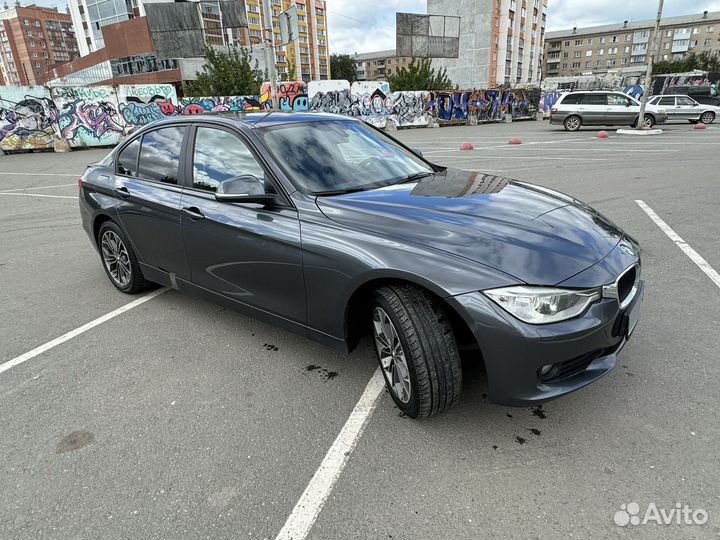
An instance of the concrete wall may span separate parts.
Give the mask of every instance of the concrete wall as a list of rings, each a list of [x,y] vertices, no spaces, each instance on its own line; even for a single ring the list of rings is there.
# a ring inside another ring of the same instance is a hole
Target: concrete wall
[[[0,86],[0,147],[3,151],[28,150],[52,148],[56,132],[58,113],[57,107],[51,98],[49,89],[42,86]]]
[[[490,54],[492,31],[493,0],[427,0],[427,13],[434,15],[451,15],[461,17],[459,43],[459,58],[437,59],[432,59],[432,67],[436,69],[447,68],[447,74],[450,80],[461,88],[486,88],[489,83]]]

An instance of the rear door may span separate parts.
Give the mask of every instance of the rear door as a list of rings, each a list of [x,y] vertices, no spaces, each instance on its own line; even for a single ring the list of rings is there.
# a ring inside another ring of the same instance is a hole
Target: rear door
[[[306,319],[306,306],[299,221],[297,211],[283,195],[282,203],[269,206],[260,204],[219,201],[213,196],[220,182],[240,175],[251,174],[264,182],[268,192],[281,193],[277,185],[256,151],[238,132],[229,128],[202,124],[194,128],[187,167],[187,183],[182,198],[182,233],[190,264],[193,283],[229,298],[296,322],[304,323]]]
[[[578,108],[584,125],[605,125],[607,113],[607,93],[589,93],[583,94]]]
[[[182,191],[180,163],[189,128],[185,125],[169,125],[145,133],[122,148],[118,155],[115,179],[115,192],[119,202],[118,211],[120,221],[141,261],[150,266],[189,279],[190,272],[183,244],[180,226],[180,202]]]
[[[679,119],[679,115],[678,110],[676,107],[676,98],[672,96],[665,96],[657,99],[655,103],[660,109],[664,109],[667,114],[668,121],[673,121]]]

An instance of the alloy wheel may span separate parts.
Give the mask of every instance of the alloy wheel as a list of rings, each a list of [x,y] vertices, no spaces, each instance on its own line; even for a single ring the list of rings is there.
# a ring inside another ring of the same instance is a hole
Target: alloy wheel
[[[380,362],[390,389],[398,400],[403,403],[409,403],[411,394],[410,374],[405,354],[398,334],[392,322],[386,312],[380,307],[375,307],[373,313],[373,333]]]
[[[109,274],[119,287],[124,288],[129,284],[132,276],[132,272],[128,252],[123,242],[117,234],[113,230],[108,230],[102,235],[101,242],[101,248],[103,261]]]
[[[653,120],[651,117],[647,116],[645,116],[643,125],[648,128],[652,128],[654,124]]]
[[[714,120],[714,114],[710,113],[711,112],[705,112],[701,117],[701,122],[705,124],[711,124]]]
[[[573,131],[579,129],[580,125],[580,119],[576,117],[572,117],[566,121],[567,127],[569,130]]]

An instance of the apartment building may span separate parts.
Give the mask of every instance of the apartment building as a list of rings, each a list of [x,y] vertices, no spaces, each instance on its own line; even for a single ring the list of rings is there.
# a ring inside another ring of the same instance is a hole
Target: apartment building
[[[367,53],[355,54],[353,58],[356,64],[356,79],[359,81],[385,81],[389,75],[393,75],[403,67],[407,67],[410,63],[412,59],[408,57],[397,56],[395,50],[380,51]]]
[[[309,81],[309,80],[330,79],[328,36],[327,29],[326,4],[324,0],[271,0],[273,15],[273,29],[276,45],[276,56],[279,79],[291,79]],[[247,32],[241,32],[241,43],[246,46],[251,46],[262,42],[264,23],[263,0],[245,0],[248,22]],[[299,33],[299,38],[287,45],[282,45],[278,16],[280,12],[288,10],[293,5],[297,6]]]
[[[516,85],[538,85],[541,79],[548,0],[427,0],[427,12],[431,15],[460,15],[459,58],[433,59],[433,68],[446,68],[451,81],[463,88],[485,88],[505,84]]]
[[[646,69],[656,20],[644,20],[635,22],[626,21],[616,24],[548,32],[545,37],[546,47],[544,75],[548,77],[603,73],[613,70],[634,74],[643,74]],[[720,54],[720,12],[704,12],[700,14],[664,18],[661,23],[659,48],[655,60],[681,60],[691,52],[698,53],[706,52],[715,55]]]
[[[10,85],[27,85],[42,84],[46,79],[46,73],[55,66],[79,57],[79,52],[70,16],[53,8],[32,5],[25,7],[17,6],[0,12],[0,83]]]
[[[273,28],[277,48],[275,53],[280,78],[287,78],[292,74],[298,79],[329,79],[329,53],[327,39],[326,7],[324,0],[271,0]],[[83,56],[99,50],[105,46],[102,30],[104,26],[146,15],[145,5],[159,0],[69,0],[69,8],[79,41],[80,51]],[[222,2],[199,0],[199,8],[205,43],[212,46],[239,45],[254,49],[263,42],[264,15],[263,0],[245,0],[245,8],[249,28],[229,28],[223,23]],[[294,42],[285,46],[281,42],[278,15],[293,5],[297,6],[298,14],[299,38]]]

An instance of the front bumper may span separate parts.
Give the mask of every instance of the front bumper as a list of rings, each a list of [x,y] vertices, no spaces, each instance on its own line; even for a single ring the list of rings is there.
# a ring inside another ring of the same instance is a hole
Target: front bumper
[[[518,320],[479,292],[460,295],[449,299],[455,309],[464,316],[480,347],[488,378],[488,395],[494,403],[511,406],[527,406],[541,403],[579,389],[597,380],[614,368],[618,354],[631,334],[638,319],[644,295],[644,282],[640,281],[636,295],[632,302],[622,311],[616,299],[605,298],[592,305],[583,316],[563,322],[545,325],[531,325]],[[554,365],[549,375],[541,377],[540,368],[550,364]]]

